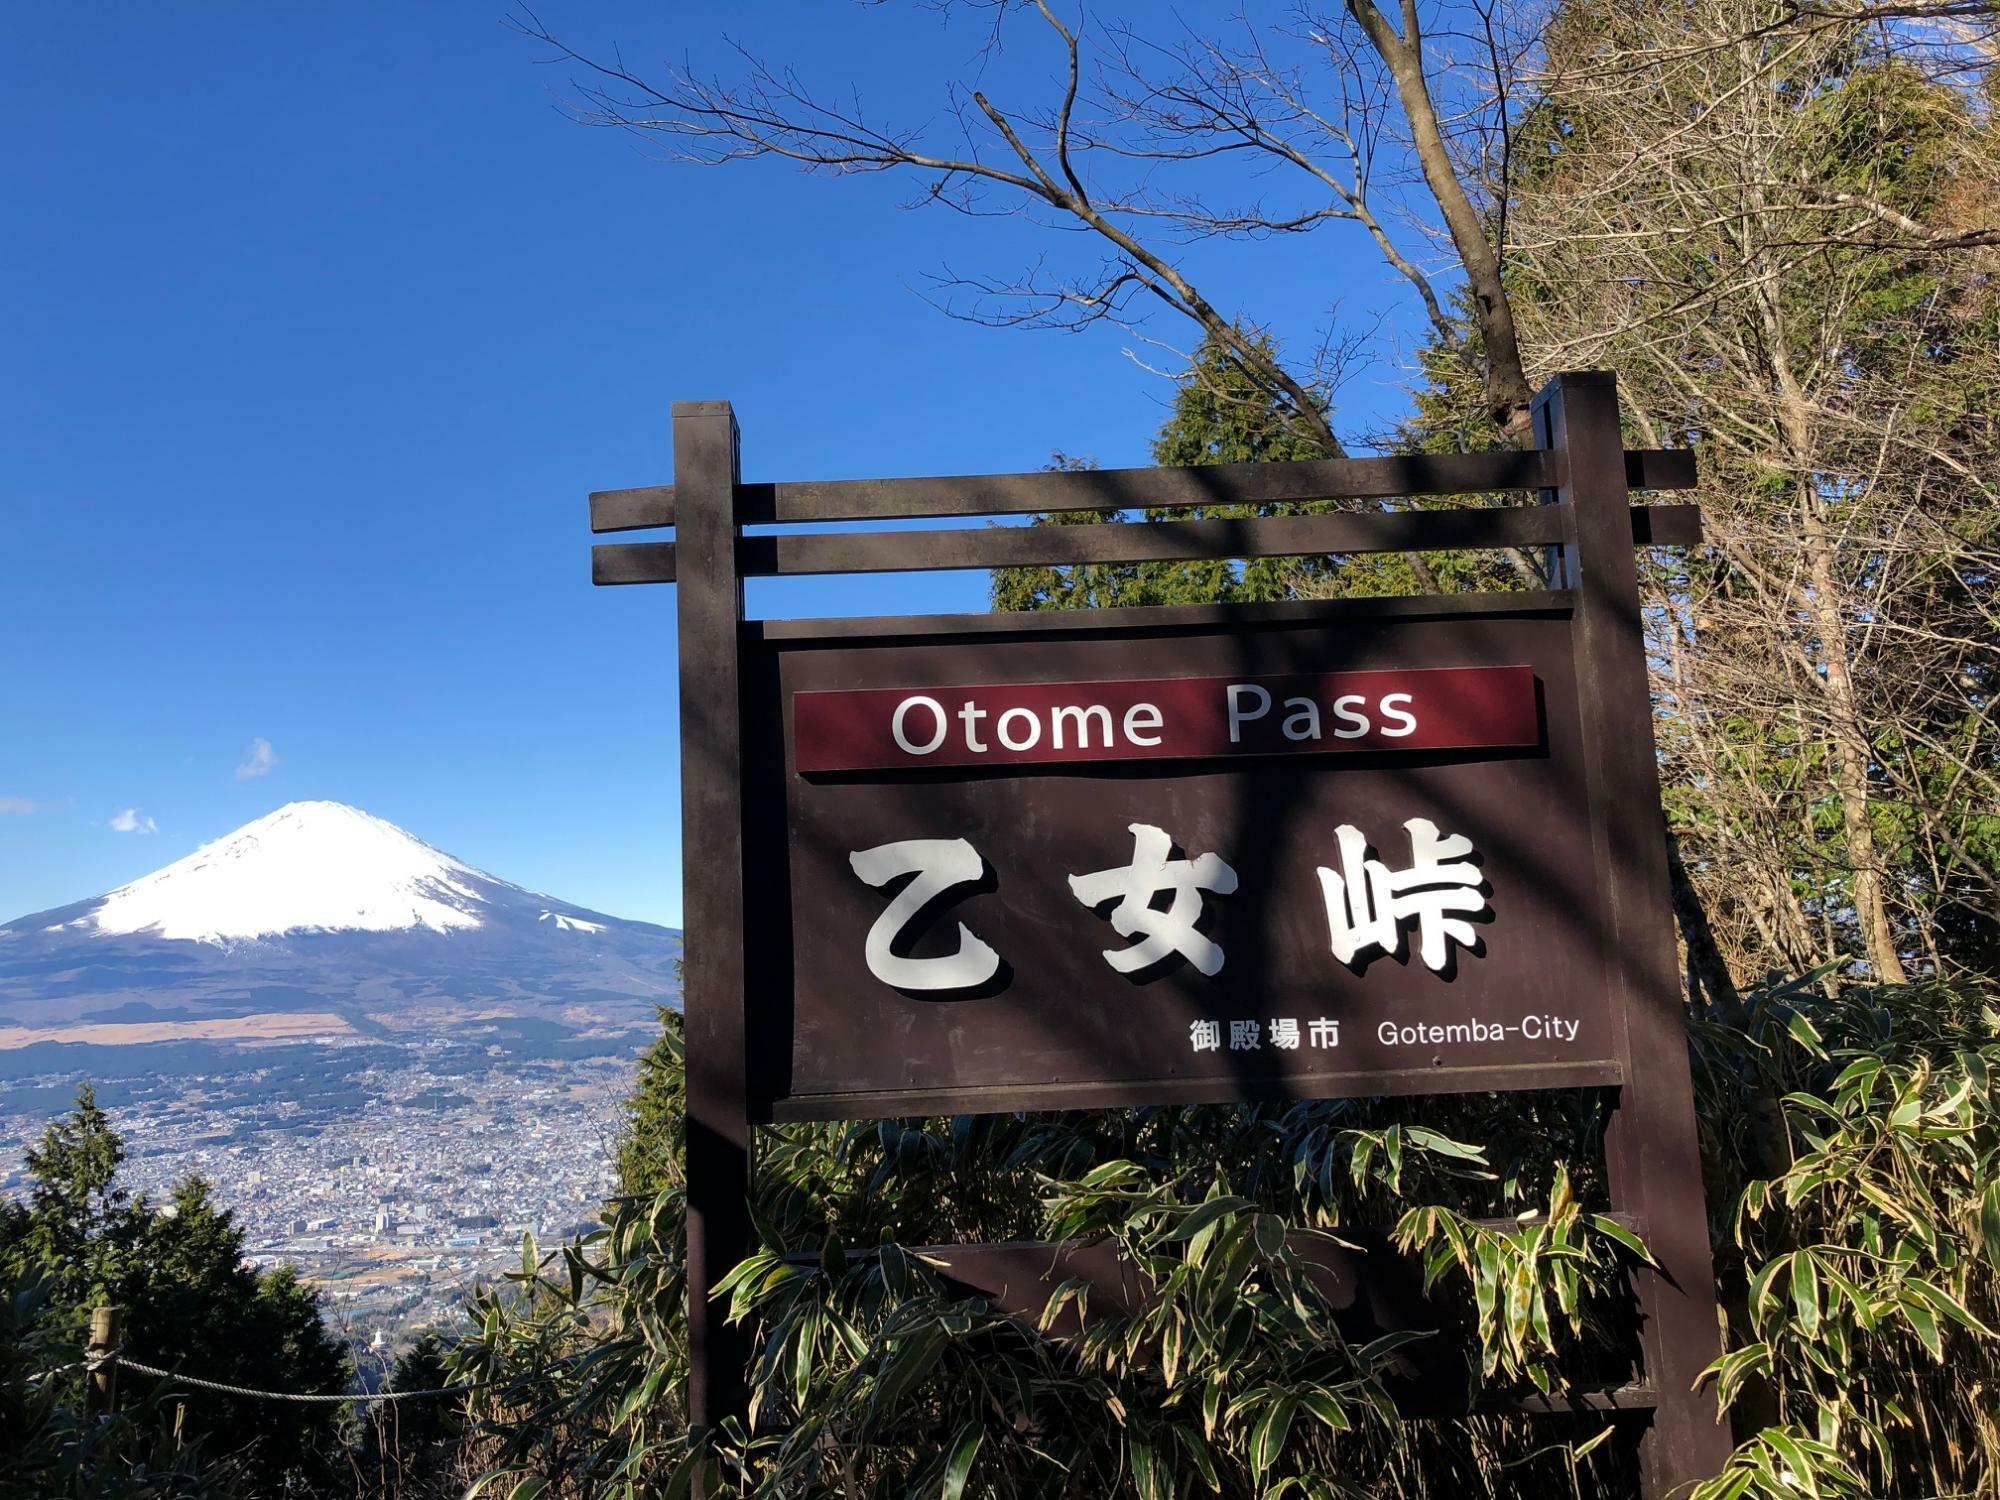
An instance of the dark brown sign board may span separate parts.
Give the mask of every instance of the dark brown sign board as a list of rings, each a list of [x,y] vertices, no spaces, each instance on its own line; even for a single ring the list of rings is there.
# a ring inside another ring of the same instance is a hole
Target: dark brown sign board
[[[676,485],[592,496],[596,530],[675,526],[675,540],[597,548],[596,581],[679,583],[685,892],[691,1416],[700,1426],[742,1409],[745,1347],[706,1292],[751,1244],[747,1203],[754,1124],[785,1120],[1566,1087],[1611,1091],[1604,1151],[1614,1208],[1639,1229],[1662,1266],[1633,1275],[1643,1323],[1640,1374],[1615,1392],[1575,1392],[1572,1408],[1638,1413],[1643,1486],[1653,1496],[1716,1471],[1730,1443],[1694,1376],[1716,1353],[1714,1292],[1685,1045],[1633,548],[1697,540],[1690,507],[1632,507],[1629,489],[1691,486],[1686,455],[1624,451],[1613,381],[1589,374],[1558,377],[1536,401],[1541,448],[1531,452],[910,480],[744,485],[727,403],[675,407]],[[750,622],[741,613],[744,576],[1456,548],[1544,549],[1549,588],[1505,593],[920,618]],[[1510,491],[1537,491],[1541,505],[1070,527],[752,535],[746,525]],[[951,1273],[998,1296],[1021,1247],[949,1247]]]
[[[755,794],[786,808],[745,851],[752,867],[789,873],[788,901],[759,904],[751,944],[789,967],[755,992],[791,1000],[766,1012],[790,1042],[759,1113],[778,1119],[1420,1092],[1618,1082],[1618,1039],[1587,931],[1589,859],[1548,870],[1552,845],[1582,846],[1581,741],[1566,610],[1358,622],[1336,633],[1313,621],[1195,629],[1026,629],[965,640],[777,635],[757,643],[746,662],[746,742],[785,757]],[[906,922],[892,912],[892,892],[857,875],[856,855],[913,841],[961,842],[971,860]],[[910,742],[961,753],[950,775],[919,762],[831,775],[825,767],[878,763],[900,705],[930,700],[954,710],[903,715]],[[959,702],[993,705],[979,741],[996,747],[1008,713],[1017,745],[1042,729],[1014,764],[965,766]],[[1071,880],[1109,870],[1137,882],[1134,940],[1113,927],[1119,898],[1086,904]],[[1406,824],[1415,819],[1467,845],[1425,877]],[[1115,733],[1134,704],[1162,720],[1139,761]],[[1205,856],[1216,862],[1210,889],[1189,885],[1185,923],[1157,910]],[[1138,827],[1157,829],[1183,854],[1134,869]],[[1072,755],[1089,728],[1097,758],[1037,761],[1063,723]],[[961,925],[994,959],[952,970]],[[1160,955],[1139,968],[1116,967],[1147,931]],[[1367,727],[1366,738],[1335,740],[1335,705]],[[1378,899],[1370,865],[1408,886]],[[1280,717],[1289,702],[1298,741],[1283,741]],[[1109,703],[1101,716],[1056,713]]]

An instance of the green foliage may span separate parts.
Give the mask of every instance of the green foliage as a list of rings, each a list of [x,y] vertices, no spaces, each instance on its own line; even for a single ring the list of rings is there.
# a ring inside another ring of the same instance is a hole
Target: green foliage
[[[1099,1309],[1081,1334],[1050,1332],[1088,1292],[1079,1278],[1060,1286],[1039,1321],[1006,1314],[954,1290],[929,1266],[890,1243],[863,1253],[829,1239],[815,1258],[796,1260],[769,1249],[732,1273],[732,1314],[767,1328],[756,1373],[754,1426],[773,1435],[748,1451],[757,1494],[838,1493],[844,1478],[860,1478],[872,1492],[929,1490],[953,1483],[954,1462],[987,1493],[1060,1493],[1066,1484],[1094,1493],[1173,1494],[1189,1472],[1233,1489],[1311,1474],[1321,1438],[1396,1421],[1382,1375],[1395,1366],[1399,1335],[1357,1349],[1338,1337],[1331,1284],[1312,1275],[1285,1223],[1215,1183],[1199,1198],[1183,1183],[1158,1183],[1136,1162],[1108,1161],[1074,1183],[1049,1184],[1044,1235],[1107,1238],[1149,1293],[1130,1313]],[[955,1434],[941,1449],[926,1441],[940,1431]]]
[[[85,1417],[77,1399],[77,1348],[58,1337],[59,1320],[50,1316],[48,1284],[39,1280],[20,1282],[10,1277],[0,1282],[0,1500],[46,1500],[55,1495],[81,1500],[235,1500],[255,1494],[236,1463],[208,1459],[199,1441],[177,1437],[157,1398],[143,1392],[103,1421]]]
[[[1394,555],[1348,557],[1257,558],[1238,564],[1223,560],[1000,569],[993,571],[992,607],[1008,611],[1223,602],[1255,602],[1293,598],[1418,592],[1418,578],[1407,559]],[[1154,459],[1158,464],[1180,466],[1316,459],[1331,456],[1286,418],[1286,404],[1262,387],[1229,352],[1210,339],[1199,347],[1177,391],[1173,412],[1154,440]],[[1328,502],[1271,505],[1231,505],[1146,509],[1145,520],[1223,519],[1323,513],[1337,507]],[[1510,586],[1490,566],[1454,553],[1425,558],[1446,586]],[[1037,526],[1118,524],[1132,518],[1123,511],[1054,512],[1032,519]],[[1057,454],[1052,467],[1083,470],[1093,465]]]
[[[92,1307],[122,1306],[124,1351],[145,1363],[257,1389],[340,1393],[349,1371],[346,1353],[320,1321],[318,1295],[288,1267],[261,1274],[243,1264],[243,1235],[230,1214],[214,1205],[207,1183],[191,1176],[176,1186],[166,1206],[131,1198],[116,1182],[124,1145],[86,1084],[72,1114],[52,1124],[27,1160],[33,1182],[28,1203],[0,1215],[0,1277],[10,1286],[37,1286],[37,1334],[68,1350],[82,1350]],[[325,1477],[337,1452],[338,1405],[262,1402],[178,1389],[168,1380],[160,1389],[174,1391],[174,1423],[183,1441],[200,1440],[208,1452],[238,1459],[248,1484],[265,1493]],[[154,1382],[128,1372],[120,1387],[135,1397],[147,1397]],[[63,1378],[63,1399],[74,1406],[82,1378],[76,1371]]]
[[[765,1246],[728,1278],[731,1312],[755,1330],[755,1418],[750,1431],[710,1434],[703,1450],[746,1494],[930,1494],[960,1481],[978,1495],[1172,1494],[1211,1471],[1223,1494],[1368,1493],[1457,1476],[1486,1494],[1500,1458],[1525,1462],[1510,1478],[1569,1484],[1573,1466],[1599,1463],[1522,1426],[1401,1427],[1384,1389],[1410,1354],[1402,1337],[1355,1345],[1342,1338],[1331,1286],[1308,1271],[1314,1244],[1333,1246],[1347,1221],[1383,1222],[1410,1199],[1453,1205],[1434,1225],[1405,1226],[1420,1253],[1469,1232],[1545,1312],[1510,1333],[1520,1384],[1588,1371],[1627,1332],[1602,1314],[1627,1252],[1578,1205],[1561,1164],[1524,1146],[1551,1136],[1587,1152],[1596,1112],[1570,1095],[1390,1103],[1349,1101],[1088,1114],[963,1117],[769,1129],[761,1140],[756,1208]],[[684,1290],[679,1192],[613,1203],[599,1236],[544,1255],[529,1250],[511,1288],[481,1293],[453,1362],[458,1375],[496,1382],[478,1401],[493,1493],[536,1477],[558,1494],[670,1492],[693,1456],[676,1416],[686,1360],[676,1311]],[[1097,1307],[1081,1332],[1068,1316],[1083,1292],[1066,1286],[1041,1318],[1003,1312],[951,1285],[904,1244],[1076,1238],[1114,1247],[1146,1293],[1127,1308]],[[1510,1165],[1497,1174],[1458,1129],[1488,1131]],[[1476,1319],[1471,1283],[1439,1289]]]
[[[453,1378],[481,1383],[467,1405],[477,1424],[476,1456],[482,1471],[469,1494],[585,1495],[626,1500],[663,1493],[684,1495],[694,1455],[686,1430],[685,1212],[680,1190],[672,1186],[651,1198],[621,1197],[606,1207],[603,1229],[543,1254],[525,1237],[520,1266],[502,1287],[476,1287],[467,1305],[468,1328],[452,1345],[447,1364]],[[536,1480],[561,1488],[534,1489]]]
[[[683,1047],[683,1021],[679,1012],[659,1007],[660,1033],[641,1056],[635,1086],[626,1102],[624,1124],[616,1147],[615,1168],[619,1194],[630,1197],[651,1197],[679,1180],[679,1164],[684,1158],[685,1133]]]
[[[1723,1283],[1733,1289],[1730,1351],[1711,1369],[1720,1395],[1761,1424],[1736,1463],[1746,1489],[1711,1488],[1705,1495],[1780,1494],[1786,1470],[1810,1475],[1826,1494],[1990,1493],[2000,1482],[2000,1433],[1991,1392],[2000,1387],[2000,1237],[2000,999],[1989,986],[1926,985],[1823,992],[1802,984],[1759,997],[1744,1027],[1705,1023],[1695,1033],[1702,1103],[1713,1155],[1711,1203],[1728,1214],[1720,1252]]]
[[[1448,1208],[1429,1206],[1408,1209],[1394,1236],[1400,1248],[1423,1255],[1427,1291],[1454,1268],[1474,1286],[1480,1344],[1479,1370],[1482,1381],[1526,1382],[1545,1395],[1556,1391],[1565,1373],[1557,1356],[1565,1334],[1589,1327],[1584,1297],[1589,1288],[1614,1286],[1625,1255],[1653,1263],[1639,1238],[1607,1215],[1585,1215],[1571,1188],[1567,1167],[1558,1161],[1546,1214],[1512,1225],[1484,1225]]]
[[[610,1204],[599,1234],[544,1254],[529,1246],[510,1288],[480,1293],[452,1370],[494,1384],[477,1398],[492,1494],[534,1479],[552,1496],[673,1494],[703,1458],[746,1496],[1304,1494],[1616,1494],[1626,1472],[1602,1425],[1399,1423],[1387,1394],[1425,1344],[1420,1333],[1354,1344],[1312,1263],[1318,1246],[1338,1249],[1345,1227],[1401,1212],[1395,1241],[1419,1260],[1443,1315],[1473,1330],[1462,1374],[1468,1388],[1556,1391],[1615,1380],[1632,1335],[1617,1290],[1643,1243],[1601,1209],[1594,1108],[1573,1093],[926,1119],[769,1130],[755,1189],[762,1248],[726,1278],[730,1314],[753,1329],[753,1422],[690,1442],[683,1423],[683,1210],[678,1188]],[[1987,1398],[2000,1376],[2000,1130],[1991,1081],[2000,1063],[2000,1014],[1991,991],[1942,985],[1827,990],[1807,983],[1748,997],[1741,1025],[1703,1019],[1694,1032],[1710,1199],[1728,1231],[1719,1267],[1731,1320],[1728,1352],[1711,1373],[1746,1442],[1702,1496],[1985,1494],[2000,1476],[2000,1439]],[[1041,1317],[1007,1312],[955,1285],[905,1244],[1009,1239],[1075,1240],[1111,1251],[1129,1267],[1129,1300],[1092,1307],[1081,1279],[1062,1281]]]

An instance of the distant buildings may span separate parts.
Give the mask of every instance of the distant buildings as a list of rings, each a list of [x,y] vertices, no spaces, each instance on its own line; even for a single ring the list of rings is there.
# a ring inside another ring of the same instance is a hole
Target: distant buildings
[[[129,1189],[163,1199],[171,1184],[191,1172],[203,1174],[246,1232],[246,1259],[261,1266],[289,1263],[321,1290],[330,1316],[372,1346],[379,1335],[393,1344],[427,1323],[450,1318],[474,1278],[495,1279],[518,1264],[522,1235],[531,1231],[543,1247],[597,1227],[589,1215],[614,1188],[608,1152],[631,1079],[631,1064],[619,1059],[524,1063],[477,1054],[475,1066],[445,1071],[434,1050],[409,1050],[409,1067],[370,1069],[360,1106],[305,1118],[294,1103],[261,1096],[256,1086],[217,1087],[161,1077],[142,1097],[110,1111],[131,1152],[122,1178]],[[47,1115],[0,1115],[0,1150],[22,1151],[40,1137]],[[0,1190],[17,1197],[28,1187],[17,1156],[0,1155]],[[468,1100],[442,1120],[434,1102],[443,1092]]]

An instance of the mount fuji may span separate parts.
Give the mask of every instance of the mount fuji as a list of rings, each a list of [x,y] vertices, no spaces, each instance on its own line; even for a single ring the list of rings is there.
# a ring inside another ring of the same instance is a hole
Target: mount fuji
[[[613,917],[523,889],[464,863],[389,823],[342,803],[291,803],[148,875],[96,898],[0,924],[0,1052],[171,1041],[256,1046],[306,1039],[437,1037],[464,1043],[609,1039],[651,1026],[656,1005],[677,1003],[677,931]]]

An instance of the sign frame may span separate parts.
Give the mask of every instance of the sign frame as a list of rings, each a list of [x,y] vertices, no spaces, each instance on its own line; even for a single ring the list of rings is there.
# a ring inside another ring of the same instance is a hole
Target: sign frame
[[[684,887],[690,1423],[704,1429],[746,1409],[747,1332],[728,1324],[710,1289],[754,1243],[748,1205],[755,1120],[770,1049],[749,1047],[748,1008],[770,979],[753,947],[747,850],[768,844],[771,798],[750,795],[775,747],[746,744],[747,706],[771,642],[913,634],[963,638],[1024,629],[1236,628],[1262,621],[1391,621],[1444,612],[1566,611],[1584,748],[1582,829],[1596,879],[1587,917],[1615,1031],[1616,1075],[1559,1080],[1608,1090],[1604,1152],[1613,1212],[1644,1237],[1659,1267],[1634,1266],[1631,1279],[1641,1321],[1636,1377],[1617,1388],[1499,1403],[1502,1410],[1605,1413],[1634,1420],[1643,1493],[1657,1497],[1718,1472],[1732,1447],[1728,1427],[1695,1380],[1719,1351],[1716,1302],[1674,932],[1634,548],[1699,541],[1694,506],[1632,506],[1630,490],[1692,488],[1691,453],[1624,449],[1615,379],[1608,371],[1556,375],[1534,400],[1535,450],[1174,468],[745,485],[734,411],[724,400],[674,403],[674,484],[591,495],[593,531],[674,527],[674,539],[596,547],[596,584],[678,583],[683,850],[700,852],[701,876]],[[1547,592],[1158,607],[1040,615],[975,615],[790,622],[745,619],[745,577],[1491,547],[1546,548]],[[1277,503],[1505,491],[1535,491],[1540,505],[1059,527],[755,534],[759,524]],[[1090,1259],[1090,1247],[953,1246],[930,1250],[955,1277],[1007,1306],[1037,1309],[1059,1278]],[[958,1109],[1059,1108],[1043,1098],[951,1100]],[[1363,1262],[1342,1273],[1386,1287],[1395,1268]],[[756,870],[757,884],[790,876]]]

